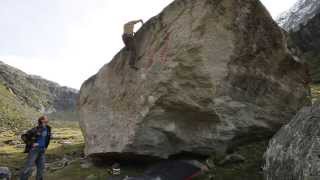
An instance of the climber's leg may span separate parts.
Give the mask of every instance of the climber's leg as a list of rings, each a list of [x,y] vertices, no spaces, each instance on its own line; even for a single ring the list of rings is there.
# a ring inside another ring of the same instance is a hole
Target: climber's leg
[[[130,35],[126,34],[123,34],[122,37],[123,42],[125,45],[125,50],[129,51],[130,50],[129,47]]]
[[[134,36],[129,34],[125,34],[122,36],[123,40],[123,41],[126,47],[126,50],[130,51],[130,55],[129,62],[130,67],[136,70],[139,68],[135,67],[136,59],[136,50],[135,45]]]

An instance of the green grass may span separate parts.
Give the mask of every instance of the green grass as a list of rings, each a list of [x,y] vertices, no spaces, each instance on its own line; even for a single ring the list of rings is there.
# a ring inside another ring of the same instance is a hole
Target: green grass
[[[79,157],[83,155],[82,151],[84,147],[83,141],[83,137],[79,128],[57,128],[53,127],[53,133],[56,134],[52,140],[47,152],[47,160],[49,163],[61,159],[66,156],[75,157]],[[25,161],[26,156],[23,152],[23,148],[19,147],[15,145],[6,144],[5,142],[10,140],[13,141],[17,141],[18,143],[22,143],[20,139],[20,135],[15,133],[14,131],[5,131],[0,133],[0,166],[6,166],[13,170],[17,172],[23,165]],[[72,145],[63,145],[61,142],[64,141],[70,141]]]
[[[209,179],[208,176],[215,177],[212,179],[217,180],[253,180],[263,180],[263,177],[261,172],[261,168],[264,164],[263,155],[267,148],[268,142],[269,141],[259,141],[261,142],[256,142],[251,144],[239,147],[236,153],[241,155],[245,157],[245,161],[242,163],[231,164],[222,166],[218,166],[218,165],[213,169],[212,169],[206,174],[196,179],[199,180],[204,180]],[[215,157],[211,157],[211,159],[216,159]]]
[[[47,152],[47,161],[50,165],[60,161],[65,157],[73,159],[72,163],[66,167],[60,170],[48,170],[46,174],[46,180],[83,180],[90,176],[94,180],[106,179],[108,175],[107,167],[100,167],[92,166],[89,168],[81,168],[81,157],[83,157],[84,142],[83,137],[77,122],[54,121],[50,122],[53,127],[54,138],[51,143]],[[26,154],[22,153],[23,149],[19,148],[15,145],[9,145],[4,142],[12,140],[17,141],[20,139],[17,129],[29,127],[31,124],[25,124],[25,112],[20,110],[19,107],[26,110],[29,109],[18,103],[19,102],[10,91],[0,84],[0,123],[2,123],[0,127],[5,123],[6,127],[20,127],[10,130],[0,131],[0,166],[7,166],[12,170],[16,178],[19,171],[22,167],[26,159]],[[246,158],[246,161],[242,163],[222,166],[217,166],[204,176],[198,178],[198,180],[204,180],[208,179],[208,176],[213,176],[215,180],[240,180],[247,179],[262,180],[261,170],[260,169],[263,163],[263,154],[267,147],[267,141],[262,141],[239,147],[236,152]],[[143,168],[132,166],[130,167],[123,167],[123,174],[130,175],[135,175],[143,172]],[[320,100],[320,84],[311,85],[313,101]],[[62,145],[62,141],[70,141],[71,145]],[[211,159],[215,159],[217,158],[212,156]]]
[[[51,173],[48,173],[46,179],[51,180],[58,180],[56,179],[63,180],[83,180],[90,176],[90,180],[106,180],[106,178],[111,175],[108,172],[108,167],[101,167],[93,166],[89,168],[82,168],[79,160],[77,160],[62,170]],[[122,167],[122,174],[128,175],[129,176],[138,175],[142,173],[144,169],[132,167]]]
[[[313,82],[318,83],[320,82],[320,53],[318,52],[311,51],[309,52],[304,54],[303,57],[308,63],[310,68],[310,72],[311,76],[312,76]]]
[[[16,130],[27,127],[31,125],[30,119],[34,117],[39,115],[40,114],[33,109],[22,103],[21,102],[13,93],[2,84],[0,82],[0,127],[3,128],[16,129]]]
[[[314,84],[311,86],[312,100],[313,102],[318,101],[320,100],[320,84]]]
[[[60,124],[64,123],[60,121],[58,126],[58,122],[50,125],[54,127],[53,128],[54,138],[53,138],[49,147],[46,153],[46,163],[48,163],[50,168],[46,171],[46,175],[45,179],[50,180],[83,180],[90,176],[91,176],[93,180],[105,180],[108,175],[108,167],[98,167],[93,165],[89,168],[81,168],[81,160],[83,156],[84,142],[82,134],[78,125],[74,122],[66,122],[66,124]],[[0,166],[5,166],[10,168],[14,175],[14,178],[18,178],[19,171],[23,166],[26,160],[26,154],[22,153],[23,148],[17,148],[16,145],[11,145],[5,144],[6,141],[11,140],[18,141],[20,140],[19,136],[13,131],[7,131],[3,132],[0,132]],[[143,172],[143,168],[132,166],[134,167],[123,167],[122,170],[123,174],[130,175],[136,175]],[[61,160],[66,157],[71,160],[69,165],[62,169],[59,169]],[[72,143],[69,145],[64,145],[60,143],[63,141],[69,141]]]
[[[91,175],[95,177],[95,178],[92,179],[106,179],[107,175],[108,175],[107,170],[107,169],[97,167],[93,167],[86,169],[82,168],[79,160],[77,160],[62,170],[50,173],[49,174],[47,173],[46,179],[51,180],[58,180],[56,179],[63,180],[70,180],[68,179],[77,180],[83,180],[87,177]]]

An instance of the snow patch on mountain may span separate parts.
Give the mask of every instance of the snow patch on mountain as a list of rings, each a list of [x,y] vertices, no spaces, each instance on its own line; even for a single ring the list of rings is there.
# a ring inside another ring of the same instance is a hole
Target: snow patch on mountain
[[[320,13],[320,0],[298,0],[291,9],[281,14],[277,19],[278,24],[287,31],[298,31],[300,27],[300,25],[304,25],[312,18],[317,14]]]

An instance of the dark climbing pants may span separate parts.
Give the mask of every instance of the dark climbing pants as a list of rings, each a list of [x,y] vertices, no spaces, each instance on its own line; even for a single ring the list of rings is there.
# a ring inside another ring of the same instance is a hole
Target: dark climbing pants
[[[36,180],[43,180],[43,176],[45,165],[45,150],[38,148],[34,148],[32,149],[31,149],[28,155],[26,164],[22,171],[20,176],[20,180],[29,180],[27,179],[31,176],[33,169],[33,167],[35,164],[37,169]]]
[[[123,34],[122,38],[125,45],[127,51],[130,51],[130,55],[129,64],[131,67],[134,67],[136,62],[136,50],[134,36],[131,34]]]

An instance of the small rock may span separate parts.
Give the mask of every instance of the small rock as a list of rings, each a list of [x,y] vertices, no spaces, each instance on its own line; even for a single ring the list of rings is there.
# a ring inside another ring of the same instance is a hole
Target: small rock
[[[198,168],[201,169],[202,172],[206,172],[210,170],[209,169],[207,165],[200,162],[201,161],[193,160],[188,160],[186,161],[182,161],[187,163],[192,165],[193,165],[193,166]]]
[[[71,141],[66,140],[58,142],[63,145],[71,145],[73,143]]]
[[[81,161],[80,167],[81,165],[81,168],[87,169],[91,167],[92,167],[92,163],[90,161],[86,160],[82,162]]]
[[[60,136],[57,135],[57,133],[52,134],[51,140],[52,138],[52,140],[59,139]]]
[[[12,175],[11,172],[8,167],[0,167],[0,179],[3,180],[10,180]]]
[[[88,176],[87,176],[85,180],[90,180],[97,179],[97,176],[92,174]]]
[[[63,157],[63,160],[62,158],[61,163],[63,166],[64,167],[68,166],[71,162],[72,160],[67,157]]]
[[[51,167],[49,166],[52,164],[48,163],[45,163],[45,168],[48,172],[49,171]]]
[[[19,142],[14,140],[8,140],[3,142],[6,144],[9,145],[15,145],[19,144]]]
[[[34,177],[36,177],[36,167],[33,167],[32,170],[31,176]]]
[[[25,148],[25,145],[23,144],[17,144],[15,147],[19,149]]]
[[[231,164],[241,163],[245,161],[245,159],[242,155],[236,154],[232,154],[228,155],[222,160],[218,162],[218,165],[222,165]]]
[[[210,169],[215,169],[216,166],[215,165],[214,161],[211,159],[207,159],[206,162],[207,167]]]

